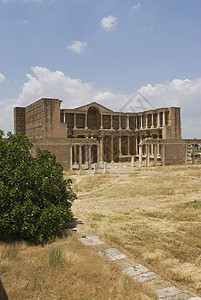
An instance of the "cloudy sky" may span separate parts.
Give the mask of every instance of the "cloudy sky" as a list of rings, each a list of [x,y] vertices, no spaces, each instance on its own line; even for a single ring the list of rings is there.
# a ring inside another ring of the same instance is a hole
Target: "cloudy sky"
[[[62,107],[68,108],[96,101],[114,110],[135,111],[160,107],[180,106],[182,111],[182,136],[188,138],[201,138],[201,0],[30,0],[0,0],[0,128],[6,132],[13,131],[13,106],[26,106],[42,97],[58,98],[63,100]]]

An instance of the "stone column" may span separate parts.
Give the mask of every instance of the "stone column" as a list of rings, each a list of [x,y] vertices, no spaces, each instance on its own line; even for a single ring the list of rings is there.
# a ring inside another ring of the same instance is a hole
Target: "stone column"
[[[140,154],[138,152],[138,137],[136,137],[136,155]]]
[[[150,164],[150,145],[146,145],[146,149],[147,147],[146,152],[146,164],[149,168]]]
[[[129,116],[127,116],[127,124],[126,129],[129,130],[130,129],[129,122]]]
[[[97,168],[100,169],[100,146],[98,143],[97,148]]]
[[[165,144],[161,144],[161,162],[162,166],[165,166]]]
[[[195,144],[193,144],[192,157],[192,164],[196,163],[195,162]]]
[[[154,166],[157,166],[157,144],[155,144],[153,145],[154,149]]]
[[[113,129],[113,116],[111,114],[111,129]]]
[[[119,141],[119,155],[122,155],[122,147],[121,140],[121,136],[118,137]]]
[[[158,111],[157,118],[157,128],[161,127],[160,126],[160,113]]]
[[[163,111],[163,127],[166,126],[165,119],[165,111]]]
[[[77,145],[74,145],[74,164],[77,164]]]
[[[160,154],[160,146],[158,142],[157,144],[157,152],[159,156]],[[159,140],[159,137],[156,138]]]
[[[131,167],[134,167],[134,156],[132,156],[131,159]]]
[[[63,117],[64,118],[63,121],[65,124],[66,122],[66,114],[64,112]]]
[[[130,137],[128,135],[128,147],[127,154],[130,155]]]
[[[121,115],[119,115],[119,130],[121,130]]]
[[[98,173],[97,168],[97,163],[94,163],[94,172],[92,173],[97,174]]]
[[[111,161],[113,164],[114,160],[114,138],[115,137],[111,136]]]
[[[139,145],[139,167],[143,166],[142,165],[142,145]]]
[[[103,116],[101,112],[101,124],[100,129],[103,129]]]
[[[85,129],[88,129],[87,122],[87,111],[85,114]]]
[[[146,113],[145,118],[145,128],[148,129],[148,115]]]
[[[101,163],[103,163],[104,159],[104,138],[105,137],[101,136],[100,141],[100,149]]]
[[[79,145],[79,169],[82,170],[82,147],[83,146]]]
[[[108,173],[108,163],[106,162],[104,162],[104,173]]]
[[[69,153],[69,167],[71,171],[72,169],[72,146],[70,146]]]
[[[152,123],[151,128],[154,128],[154,114],[152,112]]]
[[[144,128],[143,127],[143,116],[141,116],[141,124],[140,129]]]
[[[74,129],[78,128],[76,126],[76,113],[74,113]]]
[[[88,169],[91,169],[91,145],[89,145],[88,150]]]

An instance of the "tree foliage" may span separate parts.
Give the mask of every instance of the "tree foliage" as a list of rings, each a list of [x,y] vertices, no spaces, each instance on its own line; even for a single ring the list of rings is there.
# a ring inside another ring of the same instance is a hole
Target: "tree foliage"
[[[65,224],[72,219],[72,213],[71,208],[72,202],[76,197],[71,188],[71,180],[64,180],[63,175],[63,168],[61,164],[56,161],[56,157],[48,151],[38,149],[37,156],[33,158],[30,151],[32,146],[27,137],[20,134],[14,135],[10,133],[7,134],[8,138],[3,140],[3,131],[0,130],[0,239],[5,241],[24,240],[34,243],[41,243],[62,234]]]

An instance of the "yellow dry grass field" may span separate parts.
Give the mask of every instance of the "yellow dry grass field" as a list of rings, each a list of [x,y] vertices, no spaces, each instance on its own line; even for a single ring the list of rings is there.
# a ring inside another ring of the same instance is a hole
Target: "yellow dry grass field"
[[[123,164],[118,166],[114,165],[110,167],[108,174],[94,174],[90,171],[76,172],[69,172],[64,175],[72,178],[74,191],[79,195],[72,208],[75,216],[88,233],[98,235],[110,245],[127,254],[129,258],[136,262],[144,265],[160,275],[162,279],[167,280],[184,290],[201,295],[201,201],[200,197],[201,189],[201,166],[171,167],[132,168]],[[130,278],[123,275],[118,265],[99,256],[95,248],[82,245],[78,239],[78,235],[73,233],[67,233],[65,237],[43,246],[30,246],[23,242],[13,245],[0,244],[0,277],[10,300],[23,300],[27,299],[40,300],[76,300],[129,299],[141,300],[156,299],[150,291],[148,285],[136,283]]]
[[[76,217],[93,233],[97,233],[105,240],[125,253],[134,260],[146,266],[155,272],[160,274],[162,278],[183,289],[195,291],[201,296],[201,174],[201,168],[199,165],[191,166],[181,166],[141,168],[132,168],[125,165],[121,168],[117,169],[111,167],[108,174],[83,174],[82,176],[76,175],[72,176],[74,189],[78,195],[78,199],[73,205],[73,210]]]
[[[111,299],[113,300],[120,299],[127,299],[148,300],[153,299],[146,290],[139,284],[135,284],[132,279],[122,275],[121,270],[115,265],[110,262],[106,264],[104,258],[98,256],[94,248],[83,246],[77,238],[75,233],[62,239],[59,239],[50,244],[45,245],[44,247],[38,246],[29,246],[24,243],[19,243],[15,245],[10,245],[0,244],[0,276],[9,300],[73,300]]]

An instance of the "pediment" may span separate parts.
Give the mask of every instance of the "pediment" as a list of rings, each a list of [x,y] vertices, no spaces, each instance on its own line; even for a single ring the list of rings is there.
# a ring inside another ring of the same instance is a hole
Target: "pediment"
[[[78,107],[73,110],[78,111],[88,111],[89,108],[94,107],[100,111],[101,112],[113,112],[113,111],[102,105],[96,102],[91,102],[91,103]]]

